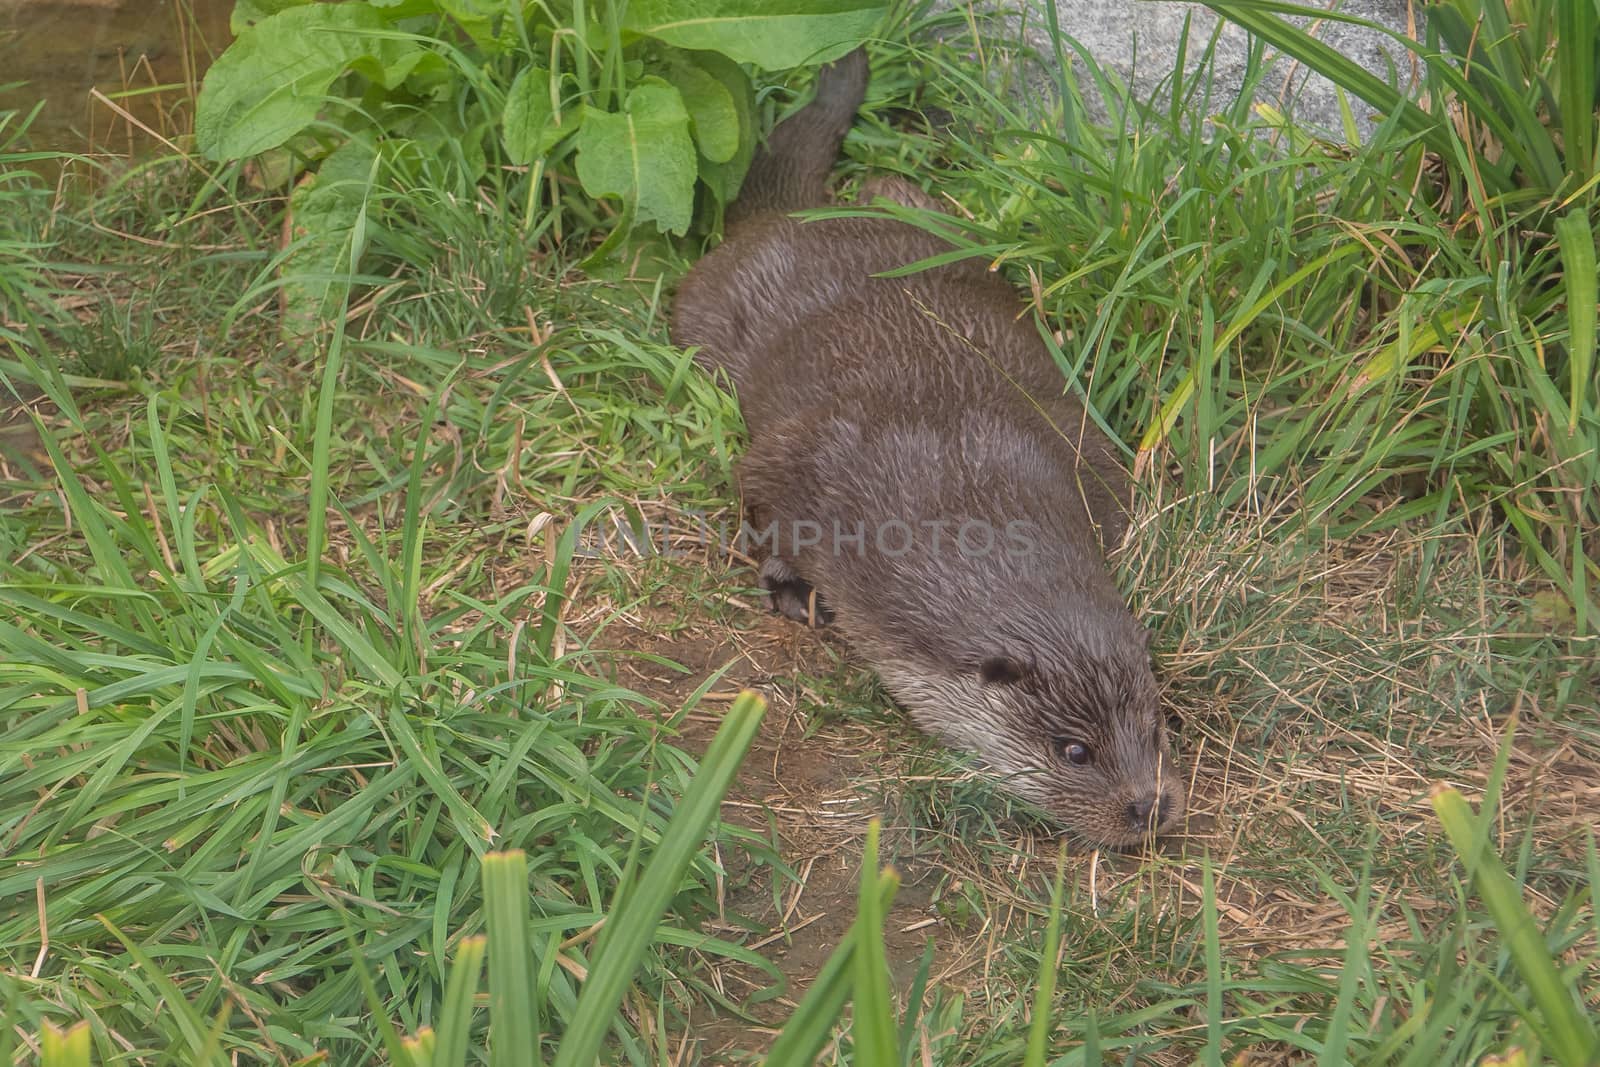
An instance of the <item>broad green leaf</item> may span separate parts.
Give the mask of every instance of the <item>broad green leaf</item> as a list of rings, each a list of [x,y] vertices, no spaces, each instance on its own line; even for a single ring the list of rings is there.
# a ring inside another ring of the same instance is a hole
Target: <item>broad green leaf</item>
[[[522,0],[389,0],[393,2],[425,5],[421,14],[435,15],[441,11],[448,16],[487,54],[501,54],[520,49],[525,43]],[[371,0],[381,6],[379,0]]]
[[[325,102],[328,89],[342,72],[354,68],[388,88],[398,85],[426,52],[414,42],[383,35],[388,22],[369,3],[310,4],[288,8],[247,28],[207,72],[199,99],[195,121],[196,144],[204,155],[216,161],[247,158],[283,143],[313,122]]]
[[[582,114],[575,108],[564,113],[561,124],[556,123],[550,95],[549,71],[530,66],[520,72],[509,89],[502,121],[503,141],[508,158],[517,165],[527,165],[544,156],[566,135],[577,127]]]
[[[284,312],[281,325],[286,336],[302,336],[317,325],[331,310],[329,300],[335,280],[343,276],[350,237],[367,194],[367,186],[375,154],[374,146],[362,141],[351,141],[328,156],[317,171],[295,187],[290,198],[293,243],[282,267]]]
[[[697,156],[689,132],[689,115],[677,90],[660,78],[646,78],[628,94],[622,113],[587,111],[577,135],[576,172],[585,191],[592,197],[615,195],[636,207],[638,221],[654,220],[662,230],[683,234],[691,221]]]
[[[742,130],[740,113],[732,92],[722,81],[687,57],[679,58],[675,56],[664,71],[665,78],[679,91],[690,117],[692,135],[702,157],[714,163],[725,163],[732,159],[740,147]]]
[[[746,0],[634,0],[628,5],[624,25],[630,30],[686,49],[718,51],[734,60],[768,69],[782,69],[827,61],[848,52],[876,29],[888,6],[883,0],[801,0],[783,5],[755,5]]]
[[[506,13],[508,6],[507,0],[435,0],[438,9],[455,21],[474,41],[480,44],[494,42],[497,25]]]
[[[703,155],[700,164],[700,177],[720,203],[726,205],[735,198],[752,161],[757,137],[753,89],[749,77],[739,65],[726,57],[714,52],[695,53],[695,64],[725,88],[733,105],[737,124],[737,144],[733,155],[725,161],[715,161]]]
[[[230,28],[235,37],[239,36],[250,26],[291,7],[300,6],[313,2],[311,0],[237,0],[230,16]]]

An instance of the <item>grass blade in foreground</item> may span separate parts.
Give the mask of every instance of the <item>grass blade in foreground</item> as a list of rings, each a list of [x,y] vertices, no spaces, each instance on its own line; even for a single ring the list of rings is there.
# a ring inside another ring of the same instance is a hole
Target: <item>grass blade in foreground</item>
[[[1051,1012],[1057,976],[1066,857],[1066,850],[1064,842],[1058,850],[1058,860],[1051,901],[1050,912],[1041,959],[1033,1009],[1034,1013],[1024,1060],[1024,1067],[1044,1067],[1051,1029]]]
[[[628,909],[610,915],[588,979],[583,987],[572,1019],[555,1060],[556,1067],[585,1067],[596,1062],[603,1040],[665,909],[681,885],[683,876],[718,814],[721,800],[755,737],[767,705],[759,695],[745,691],[732,705],[636,888],[627,893]]]
[[[1593,295],[1597,290],[1597,275],[1595,239],[1589,220],[1581,210],[1573,209],[1557,220],[1555,226],[1562,258],[1563,274],[1568,303],[1569,348],[1571,387],[1568,433],[1577,433],[1586,392],[1585,383],[1590,383],[1596,348],[1596,305]]]
[[[1565,1067],[1591,1067],[1600,1051],[1593,1027],[1574,1003],[1573,992],[1567,987],[1534,920],[1524,904],[1519,889],[1491,848],[1478,845],[1471,808],[1457,789],[1437,784],[1430,795],[1433,807],[1507,945],[1515,965],[1530,988],[1539,1017],[1528,1020],[1548,1052]]]
[[[87,1022],[78,1022],[62,1030],[50,1023],[46,1024],[40,1036],[42,1049],[41,1067],[90,1067],[90,1034]]]
[[[1209,1067],[1221,1067],[1223,1038],[1222,1015],[1223,1010],[1222,969],[1219,928],[1219,913],[1217,905],[1215,878],[1211,858],[1206,856],[1203,868],[1202,899],[1204,930],[1206,1024],[1207,1038],[1203,1062]]]
[[[474,997],[479,987],[487,939],[482,936],[462,938],[447,984],[437,1023],[437,1039],[431,1057],[432,1067],[464,1067],[467,1063],[468,1041]],[[485,892],[488,899],[490,892],[486,865]],[[493,859],[499,854],[490,854],[485,861]]]
[[[490,1038],[491,1067],[518,1067],[523,1064],[542,1062],[538,1052],[539,1035],[529,1012],[533,1003],[530,968],[528,879],[525,852],[516,850],[485,855],[483,877],[487,926],[493,945],[489,963],[491,1034]]]
[[[879,900],[871,875],[877,868],[880,821],[874,817],[869,823],[863,854],[858,910],[860,943],[854,956],[855,998],[853,1027],[856,1051],[864,1063],[889,1065],[899,1062],[896,1031],[888,986],[888,971]]]
[[[862,919],[860,915],[819,972],[802,1000],[771,1047],[764,1062],[765,1067],[811,1067],[816,1061],[839,1019],[852,992],[855,968],[854,955],[861,939]],[[898,876],[893,870],[878,873],[876,884],[878,915],[886,914],[898,888]],[[871,872],[863,866],[863,881]]]

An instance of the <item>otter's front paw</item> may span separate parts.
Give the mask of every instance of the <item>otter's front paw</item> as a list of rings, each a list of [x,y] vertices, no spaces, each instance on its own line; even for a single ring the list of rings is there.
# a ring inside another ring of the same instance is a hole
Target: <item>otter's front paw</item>
[[[812,585],[800,576],[784,561],[775,557],[770,557],[762,563],[759,575],[760,584],[768,593],[772,609],[788,618],[811,627],[825,626],[832,623],[834,617]]]

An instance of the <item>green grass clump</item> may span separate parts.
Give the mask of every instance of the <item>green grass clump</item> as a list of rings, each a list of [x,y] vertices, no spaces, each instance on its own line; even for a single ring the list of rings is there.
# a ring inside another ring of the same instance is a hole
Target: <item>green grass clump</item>
[[[63,278],[105,287],[83,324],[32,315],[0,370],[41,390],[43,472],[10,469],[0,524],[0,793],[1,1057],[51,1026],[75,1023],[52,1058],[89,1044],[96,1062],[369,1061],[382,1055],[384,1023],[415,1034],[439,1018],[459,937],[485,922],[479,873],[490,850],[525,849],[530,977],[549,1041],[573,1023],[593,930],[614,902],[631,848],[654,854],[698,765],[674,740],[683,710],[616,684],[603,655],[567,627],[582,528],[605,509],[633,507],[650,479],[675,475],[689,494],[724,432],[725,401],[708,400],[703,423],[680,416],[675,405],[710,392],[671,350],[596,314],[591,289],[486,331],[478,275],[487,246],[468,232],[417,234],[455,274],[443,295],[412,288],[379,335],[351,331],[311,357],[257,349],[259,317],[272,311],[272,258],[243,210],[216,213],[116,263],[97,220],[124,212],[136,235],[186,178],[155,163],[97,195],[99,214],[55,217],[57,262],[23,279],[36,295]],[[689,959],[764,960],[697,928],[718,868],[697,851],[682,869],[655,877],[668,918],[644,940],[637,989],[669,1015],[698,992]],[[112,332],[132,315],[159,356],[121,382],[83,378],[69,342],[75,330]],[[653,1039],[606,1016],[612,1050],[642,1063]]]
[[[1496,501],[1527,550],[1571,600],[1578,634],[1591,632],[1600,564],[1592,533],[1600,524],[1600,405],[1595,396],[1596,242],[1600,227],[1600,8],[1590,0],[1511,3],[1506,0],[1454,0],[1430,6],[1422,42],[1384,30],[1420,61],[1424,105],[1418,105],[1277,15],[1220,0],[1211,6],[1387,114],[1397,178],[1427,192],[1419,232],[1444,254],[1410,277],[1407,295],[1427,289],[1438,301],[1427,310],[1431,323],[1408,340],[1403,333],[1358,365],[1351,398],[1397,377],[1422,385],[1419,412],[1436,396],[1453,400],[1421,440],[1433,445],[1432,467],[1484,468],[1467,488]],[[1417,375],[1418,358],[1437,351],[1449,356],[1445,365]],[[1375,265],[1392,274],[1396,256],[1379,254]],[[1322,10],[1285,5],[1287,11],[1318,18]],[[1466,389],[1446,382],[1465,365]]]
[[[46,282],[44,256],[50,246],[45,232],[47,191],[40,180],[36,167],[57,154],[29,151],[25,140],[33,116],[10,111],[0,112],[0,340],[17,338],[25,309],[37,308]]]
[[[463,593],[421,615],[424,531],[421,449],[411,469],[400,530],[368,529],[342,511],[358,572],[287,559],[223,486],[177,490],[160,401],[146,408],[152,451],[130,467],[106,458],[76,467],[48,440],[82,558],[35,555],[3,564],[0,685],[6,737],[0,747],[0,817],[11,862],[0,868],[0,924],[20,980],[8,992],[88,1020],[97,1055],[200,1055],[199,1037],[221,1024],[225,1054],[308,1056],[319,1048],[352,1063],[375,1050],[353,957],[382,974],[383,998],[412,1031],[433,1017],[454,932],[481,920],[477,870],[490,848],[528,849],[538,992],[555,1027],[572,1013],[579,987],[556,963],[564,940],[604,916],[631,843],[654,846],[694,768],[649,699],[596,678],[580,648],[565,656],[553,650],[576,527],[551,542],[551,563],[485,600]],[[674,886],[682,916],[702,907],[711,869],[703,857]],[[659,935],[712,955],[737,948],[671,924]],[[69,394],[52,390],[60,409],[83,431]],[[175,996],[193,1006],[190,1014],[157,1008]]]

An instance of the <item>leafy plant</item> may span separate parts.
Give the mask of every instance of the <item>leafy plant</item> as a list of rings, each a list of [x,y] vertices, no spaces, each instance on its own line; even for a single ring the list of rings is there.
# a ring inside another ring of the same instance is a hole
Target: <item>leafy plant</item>
[[[698,216],[710,218],[735,195],[754,151],[756,128],[754,87],[742,64],[775,71],[835,58],[871,32],[886,8],[885,0],[803,0],[773,14],[760,0],[643,0],[633,3],[537,3],[520,0],[351,0],[335,3],[300,0],[243,0],[233,14],[237,38],[208,71],[199,99],[194,133],[199,150],[216,161],[258,159],[263,176],[297,180],[290,203],[300,251],[286,266],[288,301],[301,316],[328,313],[329,275],[370,185],[409,188],[428,159],[452,161],[463,197],[487,177],[525,206],[523,226],[562,235],[564,209],[593,224],[592,208],[571,202],[560,179],[574,177],[586,197],[620,201],[616,237],[645,222],[663,232],[684,235]]]

